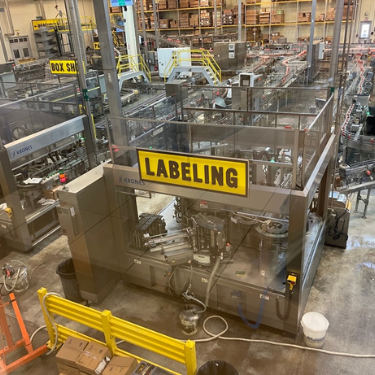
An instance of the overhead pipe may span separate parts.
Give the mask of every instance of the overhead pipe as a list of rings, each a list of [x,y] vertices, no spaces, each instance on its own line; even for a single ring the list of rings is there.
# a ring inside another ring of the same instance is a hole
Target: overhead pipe
[[[6,62],[8,62],[8,56],[4,40],[3,34],[1,28],[1,24],[0,26],[0,44],[2,48],[3,53],[5,61]]]
[[[9,8],[9,5],[8,0],[4,0],[4,9],[7,17],[8,23],[11,33],[9,33],[3,34],[6,36],[13,36],[15,33],[13,24]]]
[[[38,3],[42,18],[45,20],[46,19],[46,15],[44,7],[42,0],[38,0]]]
[[[316,8],[316,1],[318,0],[312,0],[311,25],[310,23],[310,36],[308,48],[307,59],[308,67],[308,71],[307,78],[309,83],[312,78],[312,70],[311,72],[312,64],[313,45],[314,37],[315,22]]]
[[[337,0],[336,5],[335,19],[334,26],[334,30],[332,44],[332,50],[330,67],[329,72],[328,84],[332,91],[334,90],[337,71],[338,69],[338,56],[341,30],[343,13],[344,5],[344,0]]]

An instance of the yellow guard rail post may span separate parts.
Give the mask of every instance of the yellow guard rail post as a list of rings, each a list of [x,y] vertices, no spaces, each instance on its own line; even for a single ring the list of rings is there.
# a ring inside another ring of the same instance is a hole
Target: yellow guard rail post
[[[188,340],[184,342],[167,336],[129,322],[113,316],[109,310],[99,311],[65,299],[56,295],[49,294],[45,288],[40,288],[37,293],[40,301],[50,340],[47,346],[52,347],[55,343],[55,332],[53,326],[55,324],[57,331],[57,336],[58,344],[64,342],[70,336],[82,338],[100,343],[101,342],[72,329],[56,323],[54,319],[55,315],[60,316],[88,327],[103,333],[105,338],[105,343],[111,351],[112,355],[127,356],[133,357],[140,361],[141,360],[149,361],[127,352],[118,348],[116,344],[116,339],[122,340],[158,354],[185,365],[187,375],[195,375],[197,370],[195,342]],[[179,374],[166,368],[167,371],[177,374]],[[43,298],[46,308],[48,313],[44,309]],[[52,323],[48,317],[48,314],[51,318]]]

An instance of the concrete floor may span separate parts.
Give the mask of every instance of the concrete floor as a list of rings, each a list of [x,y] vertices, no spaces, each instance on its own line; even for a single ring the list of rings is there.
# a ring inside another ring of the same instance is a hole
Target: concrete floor
[[[326,316],[330,323],[325,342],[324,349],[332,351],[375,355],[373,336],[375,329],[375,318],[373,320],[375,283],[375,233],[373,232],[375,215],[375,191],[371,195],[367,218],[363,219],[361,214],[352,212],[350,219],[349,237],[347,249],[325,247],[305,311],[317,311]],[[197,355],[198,367],[210,360],[220,359],[231,363],[240,374],[264,375],[275,374],[301,375],[332,374],[374,374],[375,359],[349,358],[266,344],[235,341],[214,340],[208,343],[197,343]],[[180,339],[186,339],[179,326],[178,315],[182,307],[181,302],[143,288],[124,284],[120,282],[102,304],[91,306],[98,309],[110,309],[114,315],[143,326]],[[29,271],[32,275],[30,288],[17,298],[28,329],[30,333],[44,323],[36,293],[39,287],[45,287],[50,291],[62,293],[59,277],[55,272],[56,266],[70,255],[65,237],[56,234],[28,254],[13,252],[6,255],[2,262],[12,259],[17,259],[27,263]],[[229,324],[229,329],[225,336],[269,340],[281,343],[304,345],[302,331],[294,338],[280,332],[262,326],[257,330],[252,330],[243,324],[238,317],[222,314]],[[53,355],[39,359],[13,373],[19,375],[58,375]],[[122,344],[121,348],[135,353],[184,374],[184,368],[180,365]],[[212,321],[207,324],[215,333],[224,329],[221,321]],[[34,342],[38,345],[47,341],[47,334],[41,331]],[[207,337],[202,328],[202,318],[198,333],[192,339]],[[8,312],[10,326],[14,326],[14,317]],[[204,318],[217,313],[214,311],[207,311]],[[91,330],[89,334],[99,338],[99,335]]]

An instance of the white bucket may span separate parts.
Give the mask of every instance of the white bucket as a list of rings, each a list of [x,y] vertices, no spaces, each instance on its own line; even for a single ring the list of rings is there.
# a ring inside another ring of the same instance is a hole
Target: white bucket
[[[307,346],[316,348],[320,348],[324,345],[325,337],[329,324],[328,320],[321,314],[316,312],[309,312],[304,314],[301,321],[301,324],[303,328],[304,336],[304,340]]]

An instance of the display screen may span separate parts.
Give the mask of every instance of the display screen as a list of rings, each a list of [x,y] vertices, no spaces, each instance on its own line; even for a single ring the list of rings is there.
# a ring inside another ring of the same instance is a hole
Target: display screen
[[[112,7],[121,6],[132,6],[133,4],[133,0],[110,0],[110,2]]]
[[[369,38],[370,36],[370,23],[361,23],[360,36],[360,38]]]

